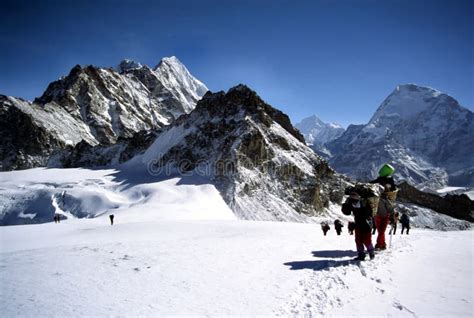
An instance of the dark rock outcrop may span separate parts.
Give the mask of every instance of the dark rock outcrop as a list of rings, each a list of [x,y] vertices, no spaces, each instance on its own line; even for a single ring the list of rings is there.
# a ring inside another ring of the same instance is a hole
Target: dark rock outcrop
[[[160,130],[150,130],[148,131],[141,131],[136,133],[131,137],[127,138],[123,137],[119,137],[116,143],[112,145],[99,145],[93,146],[84,141],[80,142],[73,147],[69,147],[64,150],[56,152],[50,159],[49,166],[55,166],[67,168],[84,167],[90,167],[111,166],[120,164],[142,153],[151,145],[158,135]]]
[[[0,95],[0,138],[1,142],[0,153],[0,171],[12,169],[24,169],[33,166],[43,166],[47,164],[47,159],[52,152],[56,149],[64,146],[64,143],[53,136],[43,127],[36,124],[33,118],[28,114],[23,112],[14,106],[7,96]]]
[[[438,212],[458,219],[474,222],[474,201],[470,200],[468,196],[464,194],[458,195],[453,195],[447,194],[446,196],[442,197],[438,195],[421,191],[405,182],[399,185],[398,199],[403,202],[411,203],[434,210]]]

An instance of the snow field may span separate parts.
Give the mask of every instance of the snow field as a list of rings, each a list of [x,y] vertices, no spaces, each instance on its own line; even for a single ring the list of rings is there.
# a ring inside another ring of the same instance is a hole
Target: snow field
[[[0,174],[0,218],[8,215],[29,218],[36,216],[43,222],[51,222],[53,217],[54,213],[65,215],[69,219],[77,217],[101,217],[108,218],[109,213],[117,216],[117,222],[148,221],[162,219],[223,219],[232,220],[237,218],[223,200],[216,188],[207,179],[196,177],[170,177],[166,179],[151,176],[140,170],[118,170],[110,169],[102,170],[80,169],[51,169],[38,168],[21,171],[4,172]]]
[[[409,236],[394,235],[391,249],[377,254],[375,260],[359,263],[351,261],[355,254],[354,238],[345,232],[338,237],[332,229],[325,238],[317,224],[306,224],[244,221],[215,221],[167,220],[120,223],[110,226],[106,218],[66,220],[60,224],[50,224],[0,227],[1,250],[0,263],[0,309],[5,317],[37,315],[42,316],[152,316],[177,315],[221,316],[225,315],[256,316],[372,315],[383,316],[471,316],[473,300],[472,231],[448,232],[413,230]]]

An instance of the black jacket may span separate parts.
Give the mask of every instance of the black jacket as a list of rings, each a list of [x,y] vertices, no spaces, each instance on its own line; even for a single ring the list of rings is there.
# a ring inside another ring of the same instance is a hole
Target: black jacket
[[[369,205],[364,201],[360,201],[360,207],[354,207],[353,203],[357,202],[349,199],[342,205],[342,209],[343,214],[348,215],[353,214],[354,218],[355,228],[361,231],[370,232],[373,226],[372,221],[372,211]]]
[[[406,214],[402,214],[402,216],[400,218],[400,223],[401,223],[406,226],[407,225],[409,225],[410,221],[409,216]]]
[[[393,190],[397,189],[393,177],[379,177],[376,179],[369,182],[373,184],[377,183],[381,185],[381,186],[385,186],[386,184],[390,184],[391,188],[390,187],[390,191],[395,191]]]

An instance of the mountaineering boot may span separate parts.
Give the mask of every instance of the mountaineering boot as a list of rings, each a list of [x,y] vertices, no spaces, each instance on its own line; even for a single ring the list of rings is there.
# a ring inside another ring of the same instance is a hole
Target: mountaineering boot
[[[360,261],[364,261],[365,259],[365,253],[359,253],[358,256],[353,260]]]
[[[386,245],[377,245],[376,243],[375,249],[376,251],[385,250],[386,250]]]
[[[370,261],[371,260],[373,260],[375,256],[375,255],[374,251],[373,251],[369,252]]]

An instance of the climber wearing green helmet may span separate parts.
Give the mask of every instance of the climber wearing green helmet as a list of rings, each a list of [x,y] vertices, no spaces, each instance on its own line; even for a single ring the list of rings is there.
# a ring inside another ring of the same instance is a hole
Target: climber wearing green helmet
[[[382,166],[382,167],[379,171],[379,177],[376,179],[369,182],[372,183],[377,183],[384,187],[385,191],[394,191],[396,188],[393,177],[392,176],[395,171],[394,167],[389,164],[386,164]]]
[[[389,200],[389,195],[397,192],[397,188],[393,179],[393,174],[395,170],[392,165],[386,164],[379,170],[379,177],[376,179],[369,182],[374,183],[380,184],[384,188],[384,192],[380,198],[377,213],[374,218],[378,234],[375,249],[380,250],[386,249],[385,236],[385,232],[390,220],[390,215],[394,213],[394,198]]]

